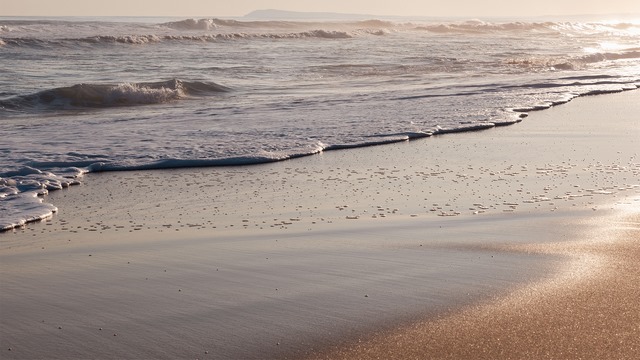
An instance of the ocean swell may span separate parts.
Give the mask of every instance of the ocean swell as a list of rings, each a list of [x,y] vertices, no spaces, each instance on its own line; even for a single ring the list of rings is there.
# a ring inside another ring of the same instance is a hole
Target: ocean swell
[[[308,38],[333,39],[343,39],[371,35],[383,35],[393,32],[411,32],[422,31],[435,34],[513,34],[582,36],[586,34],[614,34],[626,37],[637,37],[640,32],[640,25],[632,23],[591,23],[569,22],[488,22],[477,20],[454,22],[401,23],[374,19],[370,20],[345,22],[245,21],[202,18],[204,19],[188,19],[158,24],[154,27],[127,27],[128,34],[112,34],[123,31],[106,28],[95,34],[88,36],[73,32],[78,37],[49,37],[47,32],[15,31],[7,25],[0,25],[0,46],[35,47],[85,46],[90,45],[100,46],[115,45],[140,45],[153,44],[171,41],[203,41],[208,42],[245,39],[304,39]],[[55,24],[62,26],[64,22]]]
[[[595,53],[583,56],[576,60],[586,63],[594,63],[604,61],[612,60],[631,59],[635,59],[640,58],[640,49],[631,49],[631,50],[619,52],[603,52]]]
[[[516,66],[526,68],[545,70],[578,70],[590,65],[608,61],[627,60],[640,59],[640,49],[628,49],[616,52],[596,52],[584,55],[571,57],[534,57],[512,58],[507,59],[503,62],[507,65]]]
[[[334,27],[338,23],[328,22],[312,22],[290,21],[275,21],[271,20],[259,21],[242,21],[229,19],[209,18],[211,19],[204,18],[200,19],[187,19],[179,21],[163,23],[160,26],[176,30],[186,31],[207,30],[242,30],[242,31],[254,29],[266,30],[264,29],[277,30],[306,29],[322,26],[330,26]],[[351,27],[356,25],[363,26],[372,25],[376,23],[363,22],[353,23],[344,22],[340,23],[340,27]]]
[[[213,83],[199,82],[189,82],[176,79],[166,81],[146,83],[123,83],[114,85],[108,84],[78,84],[67,87],[62,87],[41,91],[34,94],[16,96],[0,101],[0,108],[23,111],[34,110],[80,108],[104,108],[154,104],[158,104],[176,100],[190,96],[201,96],[229,91],[227,87]]]
[[[524,22],[490,23],[478,20],[464,21],[466,22],[417,25],[413,28],[416,30],[421,30],[436,33],[476,33],[499,32],[507,32],[541,30],[553,30],[555,23],[551,22],[531,22],[533,23]]]
[[[83,30],[69,32],[63,37],[51,37],[50,32],[55,28],[74,27],[78,24],[73,22],[55,21],[48,22],[38,21],[6,22],[0,26],[0,46],[49,47],[83,45],[118,45],[123,44],[140,45],[179,40],[215,41],[241,39],[269,39],[326,38],[340,39],[370,35],[382,35],[392,32],[408,32],[423,31],[435,34],[494,34],[506,33],[514,35],[522,34],[582,36],[586,34],[601,34],[605,36],[612,34],[624,37],[637,37],[640,32],[640,24],[626,22],[614,23],[552,22],[487,22],[479,20],[473,20],[453,22],[397,22],[373,19],[360,21],[246,21],[212,18],[188,19],[157,24],[153,26],[138,26],[131,24],[121,28],[103,27],[104,22],[83,23]],[[95,32],[88,31],[97,28]]]
[[[94,44],[128,44],[139,45],[160,42],[161,38],[156,35],[126,35],[122,36],[97,36],[78,39],[65,39],[66,42],[74,42]]]
[[[31,47],[44,48],[48,47],[52,48],[87,45],[103,46],[116,45],[145,45],[171,41],[200,42],[209,42],[239,40],[252,40],[267,39],[276,40],[299,39],[349,39],[357,36],[370,35],[386,35],[388,31],[381,29],[363,29],[351,31],[346,31],[322,29],[316,29],[307,31],[284,33],[267,33],[233,32],[210,34],[188,35],[131,35],[115,36],[105,35],[80,38],[72,38],[47,40],[32,38],[12,38],[0,39],[0,47],[4,46]]]
[[[215,19],[187,19],[179,21],[164,23],[160,25],[170,28],[180,30],[210,30],[218,28],[218,26],[215,21]]]

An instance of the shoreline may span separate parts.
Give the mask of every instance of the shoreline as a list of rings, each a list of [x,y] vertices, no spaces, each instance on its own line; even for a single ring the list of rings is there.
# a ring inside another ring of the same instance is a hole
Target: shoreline
[[[578,94],[563,101],[549,102],[545,105],[539,105],[526,108],[510,109],[514,114],[518,114],[516,119],[497,122],[489,122],[473,126],[438,130],[427,132],[399,134],[401,138],[393,140],[392,135],[381,137],[389,139],[360,144],[330,146],[308,153],[294,154],[281,159],[265,159],[259,160],[246,157],[214,160],[160,160],[154,164],[149,164],[124,168],[110,168],[109,164],[99,163],[91,164],[83,175],[107,172],[155,170],[175,170],[213,167],[217,168],[224,167],[230,167],[257,166],[309,157],[332,151],[357,149],[395,144],[449,134],[472,133],[504,127],[508,127],[522,122],[531,113],[550,109],[567,104],[575,99],[593,96],[611,95],[638,90],[637,84],[635,88],[626,87],[613,90],[596,90],[582,94]],[[56,208],[52,203],[46,214],[31,216],[24,220],[23,224],[8,225],[0,228],[0,233],[11,231],[35,222],[39,222],[51,218],[58,208]],[[65,189],[81,183],[77,177],[72,179],[66,178],[60,178],[61,189],[48,189],[46,194],[50,191]],[[43,195],[37,195],[40,201],[44,200]]]
[[[397,336],[431,318],[444,329],[455,329],[449,318],[484,319],[469,312],[476,306],[501,306],[516,313],[520,305],[501,300],[555,275],[571,262],[556,244],[564,246],[617,215],[617,208],[629,202],[634,209],[638,207],[640,165],[638,151],[638,91],[577,100],[573,104],[536,113],[518,127],[498,128],[486,133],[461,133],[454,137],[434,137],[430,141],[357,149],[276,163],[235,168],[208,168],[88,174],[84,185],[50,193],[46,198],[61,209],[52,219],[0,235],[0,301],[3,311],[0,333],[3,358],[296,358],[322,355],[340,345],[337,356],[358,357],[348,342],[369,339],[377,332]],[[620,120],[615,124],[600,120],[612,117]]]

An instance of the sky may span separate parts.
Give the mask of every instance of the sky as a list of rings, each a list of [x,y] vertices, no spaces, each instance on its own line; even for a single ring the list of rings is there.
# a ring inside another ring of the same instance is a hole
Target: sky
[[[443,16],[448,17],[511,16],[526,17],[550,15],[617,14],[640,13],[640,0],[457,0],[305,0],[115,0],[99,1],[91,0],[0,0],[0,16],[167,16],[212,17],[241,16],[258,9],[274,9],[296,11],[331,12],[402,16]]]

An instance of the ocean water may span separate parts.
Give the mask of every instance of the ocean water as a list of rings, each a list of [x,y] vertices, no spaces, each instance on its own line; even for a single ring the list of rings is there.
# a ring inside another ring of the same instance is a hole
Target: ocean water
[[[579,96],[635,89],[640,85],[640,21],[615,22],[545,21],[505,21],[409,19],[350,21],[264,21],[220,19],[90,18],[40,19],[0,18],[0,230],[8,230],[51,215],[56,205],[41,202],[43,193],[79,183],[87,172],[203,166],[242,165],[290,159],[329,150],[377,145],[461,131],[470,131],[517,123],[529,112],[564,103]]]

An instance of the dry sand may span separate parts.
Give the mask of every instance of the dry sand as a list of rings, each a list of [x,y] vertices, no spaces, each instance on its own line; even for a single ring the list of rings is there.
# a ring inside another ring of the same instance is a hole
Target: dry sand
[[[638,252],[637,218],[627,218],[639,208],[640,180],[640,91],[612,95],[578,99],[570,104],[533,114],[518,125],[475,133],[447,135],[408,143],[332,152],[287,162],[247,167],[91,174],[83,179],[84,185],[50,194],[46,199],[61,209],[53,218],[0,236],[0,354],[3,359],[70,358],[180,358],[191,359],[336,357],[355,358],[477,358],[638,358],[638,266],[632,263]]]

